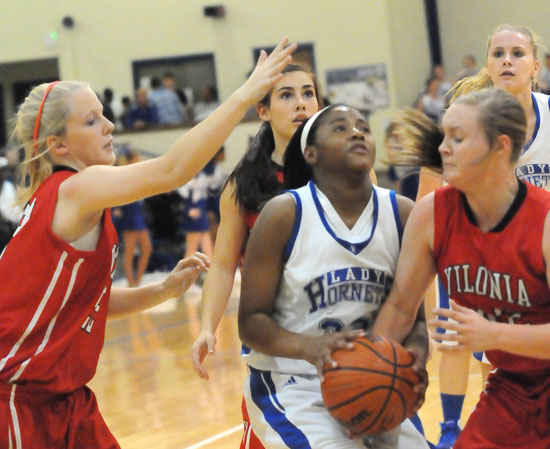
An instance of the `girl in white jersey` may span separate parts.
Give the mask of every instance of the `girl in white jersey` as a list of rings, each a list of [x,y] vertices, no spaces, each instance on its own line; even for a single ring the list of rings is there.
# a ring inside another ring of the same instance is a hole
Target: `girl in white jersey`
[[[491,34],[488,40],[486,65],[477,75],[460,80],[453,89],[452,101],[459,96],[469,92],[492,86],[505,90],[519,100],[526,113],[528,125],[525,144],[516,167],[516,174],[519,178],[543,188],[550,187],[550,119],[549,96],[536,92],[535,80],[539,67],[537,56],[537,38],[527,27],[505,24],[496,28]],[[443,352],[439,371],[440,377],[440,389],[444,420],[440,439],[436,449],[450,449],[460,432],[460,428],[458,424],[467,387],[470,353],[466,351]],[[421,172],[417,200],[443,185],[441,177],[433,171],[423,168]],[[442,307],[449,307],[449,299],[444,289],[439,285],[436,302]],[[482,386],[492,366],[487,363],[482,363]],[[482,361],[482,353],[474,353],[477,359]],[[432,288],[428,291],[433,295],[436,291]]]
[[[323,404],[320,388],[324,363],[334,364],[330,354],[336,348],[348,348],[350,339],[365,333],[369,329],[391,285],[399,251],[401,230],[413,205],[411,201],[390,191],[373,186],[368,174],[375,160],[375,144],[368,123],[357,110],[337,104],[324,109],[300,126],[292,138],[285,154],[285,184],[298,188],[269,201],[260,214],[249,240],[244,264],[239,314],[239,331],[250,372],[244,384],[244,393],[251,422],[257,437],[269,448],[428,448],[426,441],[408,419],[393,431],[365,440],[349,438],[342,427],[331,417]],[[417,354],[416,369],[424,376],[427,351],[427,334],[422,312],[405,345]],[[417,387],[421,395],[426,385],[424,378]]]

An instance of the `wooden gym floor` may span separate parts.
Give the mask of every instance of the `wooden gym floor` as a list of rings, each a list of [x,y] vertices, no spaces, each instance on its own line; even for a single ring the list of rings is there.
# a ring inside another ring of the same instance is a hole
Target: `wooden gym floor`
[[[217,333],[218,342],[216,354],[209,357],[206,365],[210,375],[210,381],[204,381],[194,374],[190,355],[191,346],[199,331],[200,291],[196,286],[182,298],[171,300],[149,311],[124,319],[108,322],[105,345],[101,356],[97,373],[90,385],[97,396],[102,414],[123,449],[238,449],[242,433],[241,412],[242,382],[246,374],[244,364],[241,359],[237,328],[238,290],[239,286],[237,281],[223,321]],[[432,442],[438,438],[439,424],[442,420],[439,396],[438,371],[439,353],[436,349],[428,365],[430,381],[425,404],[419,412],[428,438]],[[471,363],[469,385],[462,418],[464,424],[479,395],[481,378],[477,363]],[[147,274],[144,283],[156,276]]]

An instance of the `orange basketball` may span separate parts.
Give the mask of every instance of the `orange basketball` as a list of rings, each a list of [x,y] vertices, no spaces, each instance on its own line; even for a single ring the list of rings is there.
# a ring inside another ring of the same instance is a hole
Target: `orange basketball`
[[[336,368],[325,366],[324,371],[324,381],[321,385],[322,394],[325,405],[333,417],[345,427],[355,433],[374,434],[390,430],[412,415],[412,410],[420,397],[413,390],[420,377],[412,370],[413,358],[400,344],[384,338],[368,336],[353,339],[353,349],[342,349],[333,351],[332,358],[339,364]]]

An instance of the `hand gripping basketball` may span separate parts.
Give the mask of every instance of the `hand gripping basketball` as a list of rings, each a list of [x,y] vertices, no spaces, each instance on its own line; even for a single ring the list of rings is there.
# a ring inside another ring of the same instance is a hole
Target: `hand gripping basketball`
[[[367,336],[353,339],[353,349],[340,349],[333,352],[332,357],[337,363],[337,367],[327,366],[323,369],[324,381],[321,385],[323,400],[331,415],[353,434],[375,434],[393,429],[403,421],[413,415],[420,397],[414,386],[422,379],[413,369],[414,361],[413,356],[404,348],[396,342],[380,337]]]

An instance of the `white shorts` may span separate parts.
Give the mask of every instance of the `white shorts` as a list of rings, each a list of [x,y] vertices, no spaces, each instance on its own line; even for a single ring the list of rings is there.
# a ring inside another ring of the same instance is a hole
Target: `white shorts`
[[[391,431],[378,435],[366,437],[364,441],[347,437],[343,427],[331,416],[324,405],[320,389],[320,382],[318,376],[301,376],[254,370],[250,368],[251,372],[244,382],[244,396],[252,427],[256,435],[267,449],[281,449],[285,448],[298,449],[362,449],[366,448],[387,449],[429,449],[425,439],[416,429],[410,420],[406,420],[399,426]]]

